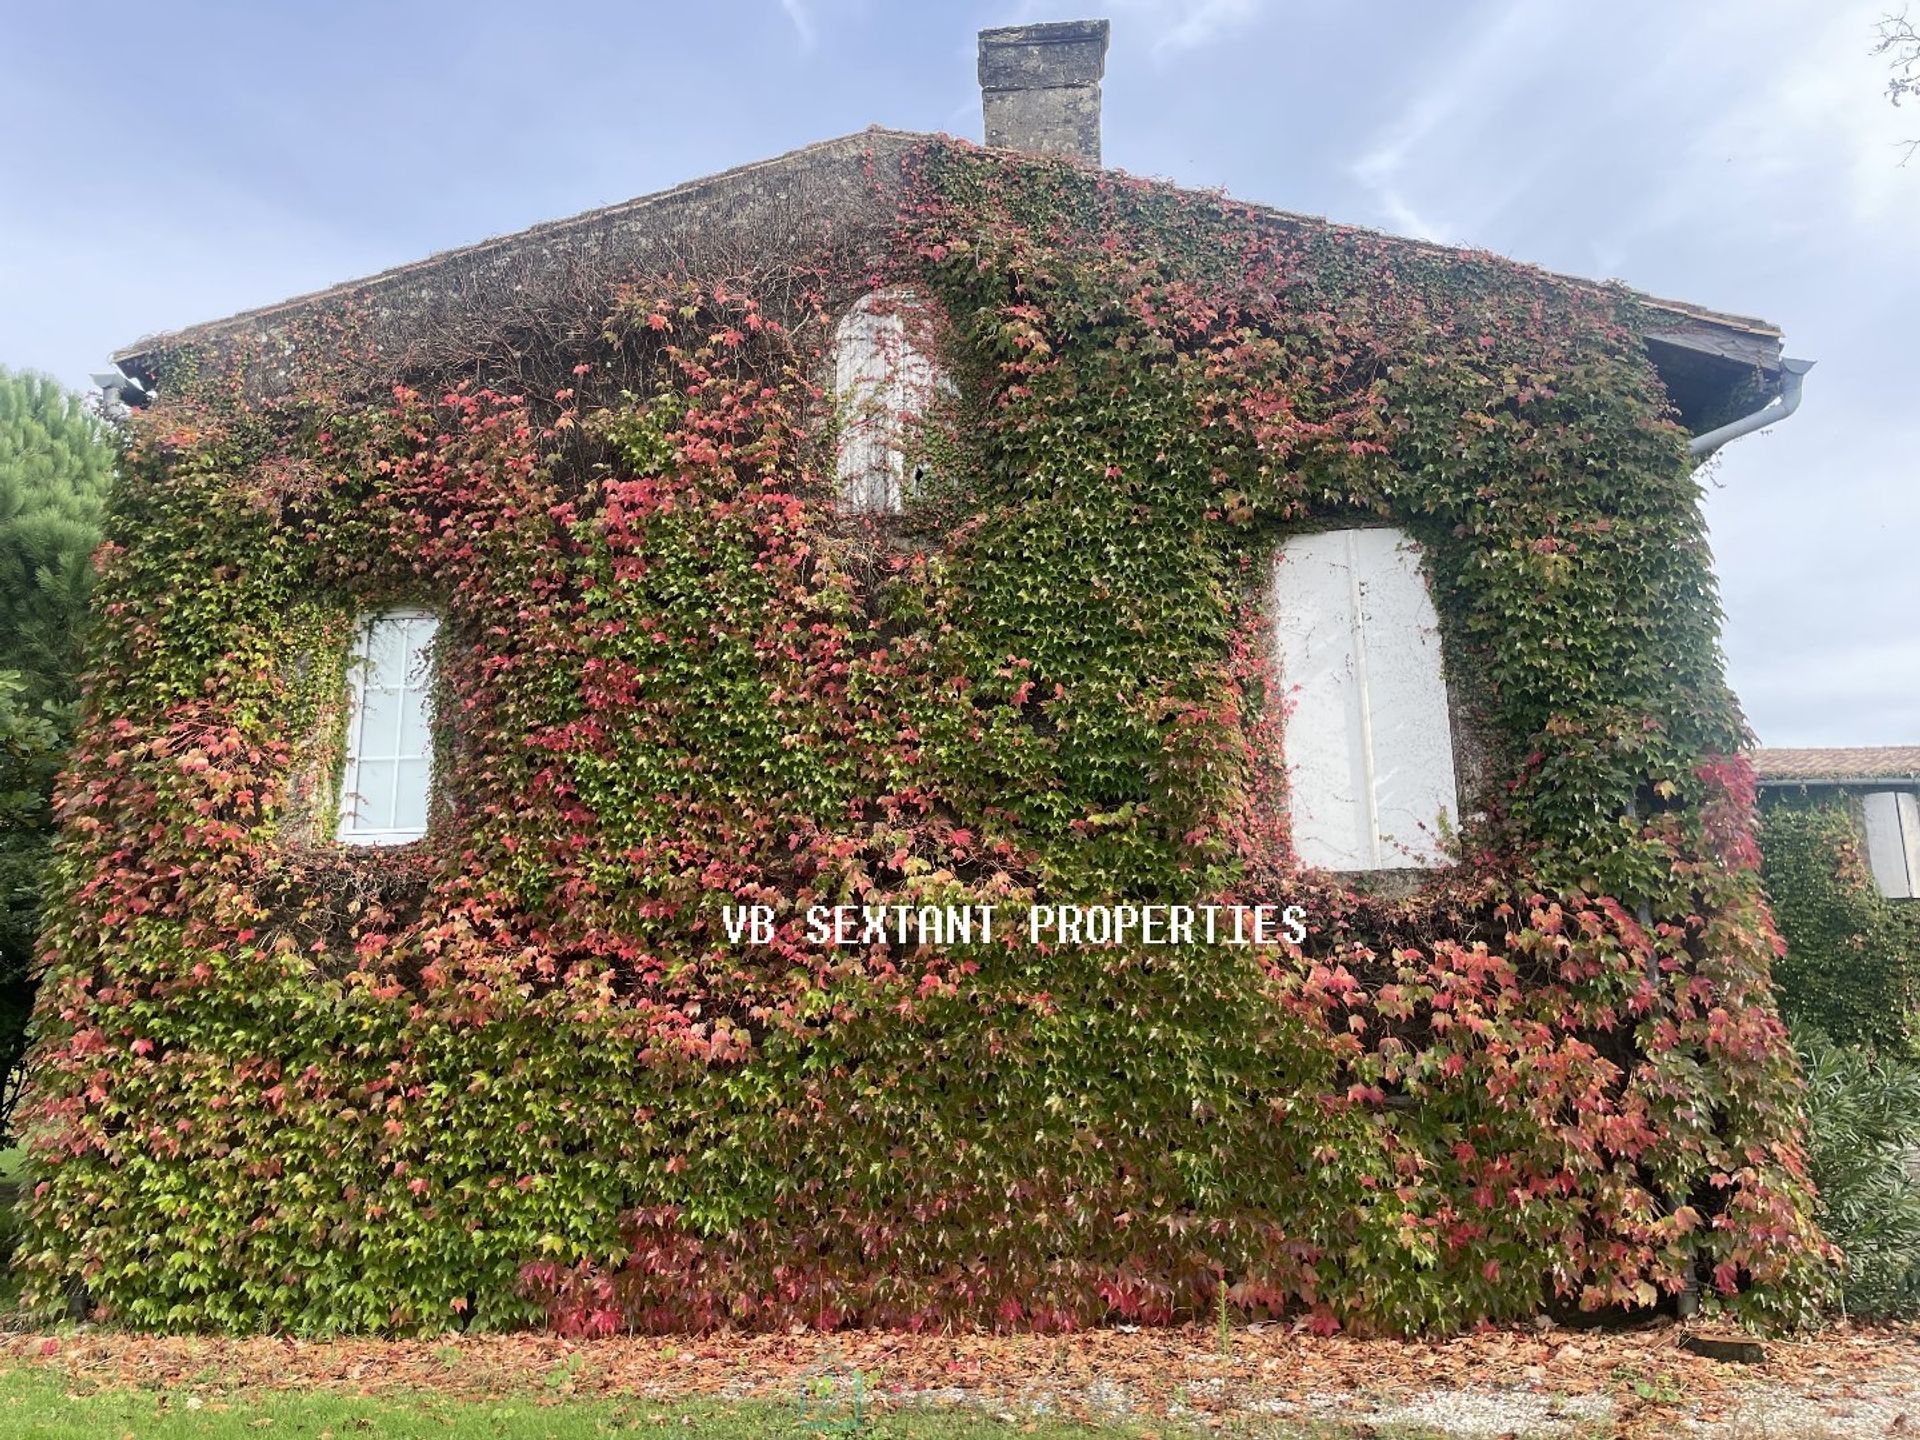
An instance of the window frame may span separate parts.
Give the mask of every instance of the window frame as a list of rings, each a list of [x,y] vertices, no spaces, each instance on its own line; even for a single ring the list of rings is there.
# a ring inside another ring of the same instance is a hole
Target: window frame
[[[335,806],[334,841],[353,848],[391,848],[418,842],[430,834],[437,768],[433,724],[433,694],[438,677],[434,649],[440,637],[442,618],[437,609],[406,603],[363,612],[356,620],[347,660],[348,708]],[[408,650],[397,697],[402,717],[410,694],[419,695],[426,729],[426,744],[418,757],[409,752],[370,757],[364,754],[363,736],[368,707],[366,701],[375,627],[384,622],[414,622],[431,621],[431,632],[418,651]],[[402,761],[424,760],[422,822],[419,827],[363,826],[357,822],[351,800],[365,798],[357,788],[361,764],[370,761],[394,765],[394,777],[385,812],[391,818],[399,809]],[[418,654],[424,670],[419,685],[411,684],[411,659]]]

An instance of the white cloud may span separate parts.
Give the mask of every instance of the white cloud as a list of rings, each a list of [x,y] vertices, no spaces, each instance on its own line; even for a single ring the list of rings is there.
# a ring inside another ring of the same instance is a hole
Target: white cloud
[[[1109,7],[1121,18],[1115,33],[1144,33],[1155,56],[1206,48],[1258,19],[1261,9],[1260,0],[1109,0]],[[1026,0],[1022,10],[1038,19],[1042,0]]]
[[[1920,736],[1920,637],[1908,619],[1920,611],[1920,572],[1910,563],[1911,538],[1920,526],[1920,494],[1903,481],[1920,446],[1920,427],[1904,416],[1877,413],[1864,392],[1870,363],[1836,335],[1837,351],[1810,375],[1806,403],[1789,422],[1728,446],[1706,505],[1727,618],[1725,642],[1731,680],[1758,735],[1768,744],[1911,743]]]
[[[1559,268],[1620,277],[1642,289],[1782,322],[1790,352],[1820,359],[1801,412],[1788,423],[1727,450],[1707,506],[1725,602],[1730,675],[1759,734],[1772,743],[1897,743],[1920,737],[1920,648],[1910,618],[1920,611],[1920,575],[1909,558],[1920,498],[1910,483],[1920,438],[1905,415],[1914,373],[1905,318],[1920,305],[1920,273],[1911,260],[1920,226],[1920,163],[1901,168],[1899,142],[1920,133],[1920,115],[1886,102],[1884,64],[1869,54],[1885,0],[1720,0],[1680,7],[1648,0],[1579,8],[1485,0],[1416,57],[1384,50],[1379,95],[1394,96],[1392,75],[1410,76],[1346,164],[1376,224],[1429,239],[1484,245]]]
[[[1870,55],[1872,28],[1885,9],[1886,0],[1859,0],[1821,13],[1824,22],[1791,32],[1791,44],[1769,46],[1769,75],[1700,142],[1709,150],[1740,154],[1756,181],[1786,181],[1802,188],[1803,197],[1830,196],[1842,210],[1817,217],[1828,224],[1838,217],[1866,226],[1901,217],[1920,226],[1920,175],[1899,165],[1901,140],[1920,130],[1920,117],[1895,108],[1885,97],[1885,62]]]
[[[1256,10],[1253,0],[1191,0],[1168,7],[1176,13],[1173,22],[1155,38],[1156,51],[1173,51],[1200,48],[1210,44],[1254,17]]]
[[[812,16],[803,0],[779,0],[780,7],[792,24],[804,50],[812,50],[816,44],[817,36]]]
[[[1415,199],[1414,190],[1443,188],[1448,184],[1443,167],[1429,163],[1449,131],[1489,126],[1502,116],[1501,98],[1516,76],[1526,76],[1557,40],[1564,13],[1522,0],[1511,0],[1469,36],[1462,47],[1428,68],[1431,78],[1349,166],[1349,173],[1370,193],[1384,224],[1395,231],[1430,240],[1462,240],[1455,221],[1427,212],[1425,197]]]

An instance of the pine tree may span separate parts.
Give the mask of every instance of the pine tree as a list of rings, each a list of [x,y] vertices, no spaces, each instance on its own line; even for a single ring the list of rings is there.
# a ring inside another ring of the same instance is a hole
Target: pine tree
[[[86,614],[92,552],[99,541],[99,518],[113,470],[114,449],[108,429],[86,410],[81,399],[46,376],[0,369],[0,1128],[12,1107],[33,993],[32,957],[40,907],[40,886],[52,842],[51,789],[75,710],[78,641]]]
[[[91,554],[99,540],[99,514],[112,473],[114,452],[106,428],[85,409],[82,399],[42,374],[11,372],[0,366],[0,668],[22,674],[30,701],[72,699],[75,685],[74,648],[87,597]]]

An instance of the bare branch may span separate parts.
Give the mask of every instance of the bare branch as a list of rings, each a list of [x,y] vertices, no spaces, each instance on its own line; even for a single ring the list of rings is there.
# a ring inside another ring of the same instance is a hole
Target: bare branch
[[[1889,70],[1887,96],[1896,107],[1906,98],[1920,99],[1920,32],[1904,7],[1899,13],[1884,15],[1876,28],[1877,42],[1870,53],[1876,57],[1886,56]],[[1920,139],[1903,142],[1902,166],[1906,164],[1920,148]]]

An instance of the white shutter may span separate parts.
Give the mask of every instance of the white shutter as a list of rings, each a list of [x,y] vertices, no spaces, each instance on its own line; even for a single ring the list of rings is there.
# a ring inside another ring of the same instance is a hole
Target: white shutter
[[[1913,898],[1920,894],[1920,798],[1910,791],[1869,792],[1863,799],[1869,864],[1880,892],[1890,898]]]
[[[1458,805],[1448,701],[1438,624],[1414,543],[1400,530],[1381,527],[1301,534],[1284,542],[1274,568],[1272,601],[1278,668],[1288,707],[1284,727],[1292,837],[1296,855],[1306,866],[1345,871],[1444,865],[1441,826],[1453,824]]]
[[[862,296],[839,321],[834,338],[835,392],[842,422],[836,459],[842,509],[854,513],[899,513],[903,502],[904,442],[910,421],[923,413],[938,381],[934,365],[914,339],[908,313],[915,302],[906,292],[885,289]]]
[[[393,609],[365,618],[357,631],[349,669],[351,701],[337,835],[342,842],[364,845],[399,845],[425,836],[432,777],[430,645],[437,631],[438,618],[423,609]]]

